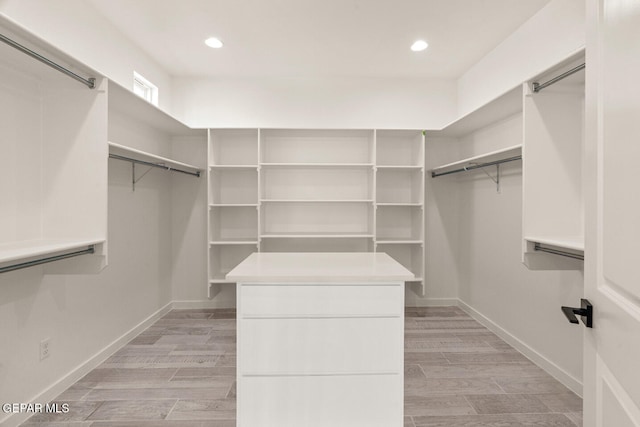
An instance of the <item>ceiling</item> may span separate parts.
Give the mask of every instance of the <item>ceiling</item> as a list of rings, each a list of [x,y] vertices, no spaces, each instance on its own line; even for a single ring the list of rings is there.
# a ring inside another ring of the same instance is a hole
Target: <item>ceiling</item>
[[[152,57],[173,76],[261,76],[284,77],[340,76],[395,77],[458,77],[551,0],[88,0],[123,33]],[[213,35],[224,42],[223,49],[212,49],[204,45],[204,39]],[[415,53],[408,48],[417,39],[425,39],[430,45],[426,51]]]

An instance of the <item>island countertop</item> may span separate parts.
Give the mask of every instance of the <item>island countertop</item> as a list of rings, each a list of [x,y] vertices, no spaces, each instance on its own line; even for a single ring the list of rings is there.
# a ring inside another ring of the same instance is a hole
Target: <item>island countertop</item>
[[[234,282],[269,283],[315,283],[342,282],[346,283],[369,282],[409,281],[415,278],[414,274],[385,253],[372,253],[253,253],[227,274],[226,279]]]

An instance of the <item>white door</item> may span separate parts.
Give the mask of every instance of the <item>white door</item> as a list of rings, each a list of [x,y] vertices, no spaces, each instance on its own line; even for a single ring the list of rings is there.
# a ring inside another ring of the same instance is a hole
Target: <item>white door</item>
[[[588,10],[587,49],[587,158],[585,170],[586,186],[586,235],[585,294],[594,306],[594,329],[585,329],[584,426],[615,427],[640,426],[640,0],[587,0]]]

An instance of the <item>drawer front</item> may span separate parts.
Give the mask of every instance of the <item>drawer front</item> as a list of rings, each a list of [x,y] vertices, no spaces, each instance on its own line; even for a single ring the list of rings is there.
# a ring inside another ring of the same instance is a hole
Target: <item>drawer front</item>
[[[238,374],[326,374],[390,372],[402,373],[403,359],[403,334],[404,320],[400,317],[393,318],[320,318],[298,319],[239,319],[238,352]]]
[[[238,421],[239,427],[390,427],[403,427],[403,376],[395,375],[325,376],[297,377],[244,377],[239,380]]]
[[[401,316],[404,309],[404,284],[358,285],[340,285],[308,284],[302,285],[240,284],[240,294],[239,317],[307,316],[356,315],[396,315]]]

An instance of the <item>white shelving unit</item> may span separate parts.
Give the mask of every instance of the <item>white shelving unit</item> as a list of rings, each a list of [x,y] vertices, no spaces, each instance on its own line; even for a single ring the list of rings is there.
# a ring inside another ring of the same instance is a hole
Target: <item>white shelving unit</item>
[[[584,53],[580,53],[553,67],[525,84],[524,118],[523,219],[523,262],[531,269],[581,269],[583,264],[575,259],[584,255],[584,207],[582,186],[584,138],[584,68],[538,92],[534,91],[534,82],[542,83],[579,66],[585,62]]]
[[[36,37],[27,34],[9,21],[0,19],[1,33],[14,42],[57,64],[63,64],[64,68],[86,80],[81,82],[40,62],[35,58],[5,43],[0,43],[0,156],[4,161],[0,172],[0,192],[2,199],[0,216],[0,271],[8,272],[18,268],[42,263],[45,267],[43,273],[96,273],[106,265],[107,209],[107,106],[106,79]],[[84,249],[89,254],[62,262],[49,263]]]
[[[424,140],[420,131],[241,129],[211,129],[209,135],[209,274],[211,295],[217,293],[227,266],[254,251],[269,252],[370,252],[388,250],[396,254],[398,261],[415,269],[415,275],[423,277],[423,248]],[[422,294],[423,288],[420,278],[416,291]],[[398,215],[398,223],[394,224],[390,215]],[[378,227],[375,220],[378,216],[382,219]]]

